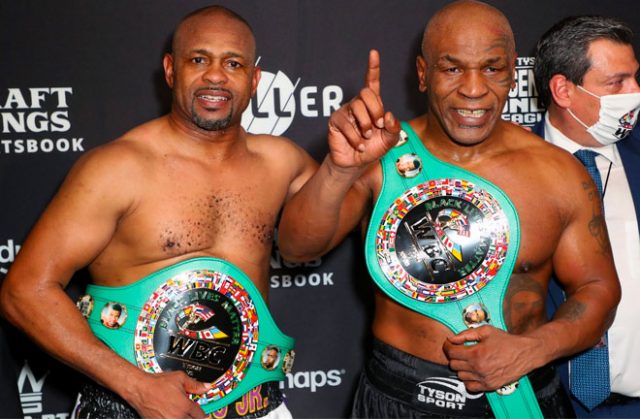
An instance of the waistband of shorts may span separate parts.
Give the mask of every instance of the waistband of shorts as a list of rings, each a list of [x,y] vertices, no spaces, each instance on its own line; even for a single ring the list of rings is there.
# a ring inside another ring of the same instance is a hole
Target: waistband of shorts
[[[125,400],[110,390],[91,381],[86,381],[82,387],[73,414],[74,419],[117,417],[123,419],[138,419],[139,415]],[[285,398],[279,387],[279,382],[271,381],[259,385],[225,407],[211,413],[207,418],[214,419],[232,419],[239,418],[250,419],[264,417],[284,403]]]
[[[279,382],[271,381],[260,385],[248,392],[238,399],[219,410],[211,413],[208,417],[210,419],[232,419],[239,418],[250,419],[264,417],[284,403],[285,398],[279,387]]]
[[[437,364],[412,355],[374,338],[371,357],[365,368],[369,381],[382,391],[394,394],[401,399],[410,402],[413,394],[416,383],[429,376],[456,376],[457,374],[446,365]],[[530,372],[527,376],[530,381],[536,396],[539,400],[553,395],[560,386],[560,380],[551,364]]]

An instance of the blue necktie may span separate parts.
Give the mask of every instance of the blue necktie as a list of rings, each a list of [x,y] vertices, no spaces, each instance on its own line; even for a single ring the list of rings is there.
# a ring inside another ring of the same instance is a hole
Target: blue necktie
[[[600,343],[596,346],[578,355],[570,360],[570,388],[575,397],[588,409],[592,410],[606,399],[610,394],[609,358],[608,353],[608,340],[606,331]],[[582,149],[573,154],[581,161],[592,178],[599,192],[602,197],[602,184],[601,177],[595,162],[595,157],[600,154],[590,150]]]
[[[601,177],[595,161],[596,157],[600,154],[591,150],[584,149],[580,149],[573,154],[585,167],[587,171],[593,180],[596,186],[601,197],[603,193],[603,189]]]

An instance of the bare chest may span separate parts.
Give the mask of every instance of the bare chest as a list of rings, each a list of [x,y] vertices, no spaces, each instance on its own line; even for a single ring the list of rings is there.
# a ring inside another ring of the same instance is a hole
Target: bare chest
[[[250,190],[246,192],[221,189],[182,196],[178,195],[175,199],[149,199],[128,222],[132,226],[131,230],[141,228],[146,231],[150,241],[149,245],[168,255],[181,254],[220,246],[249,248],[269,246],[272,241],[276,209],[271,207],[267,201],[257,198]]]
[[[115,263],[142,264],[172,259],[186,255],[204,254],[224,258],[240,264],[259,265],[267,258],[272,244],[276,218],[286,190],[281,190],[256,177],[230,176],[220,172],[219,176],[204,177],[178,176],[173,177],[167,176],[147,182],[139,198],[130,211],[122,216],[116,228],[111,242],[104,252],[105,260],[111,260]]]

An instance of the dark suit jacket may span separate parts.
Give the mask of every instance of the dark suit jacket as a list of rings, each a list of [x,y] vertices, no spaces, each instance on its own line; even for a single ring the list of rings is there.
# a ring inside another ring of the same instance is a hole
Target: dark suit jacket
[[[629,136],[623,140],[619,141],[616,145],[620,154],[628,181],[633,199],[639,226],[640,226],[640,120]],[[532,131],[541,137],[545,139],[544,127],[545,117],[532,128]]]

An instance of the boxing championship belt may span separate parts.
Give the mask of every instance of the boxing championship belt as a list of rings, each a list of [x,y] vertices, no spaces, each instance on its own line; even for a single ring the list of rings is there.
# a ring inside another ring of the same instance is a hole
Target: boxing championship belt
[[[279,330],[257,288],[241,270],[226,261],[209,257],[201,257],[184,261],[158,271],[128,286],[112,287],[89,285],[85,296],[78,299],[78,306],[87,319],[94,334],[118,354],[133,364],[150,373],[179,370],[200,381],[212,383],[212,388],[204,395],[191,395],[201,406],[205,413],[211,413],[225,406],[263,382],[283,380],[293,364],[294,352],[294,340]]]
[[[368,229],[365,246],[367,267],[376,284],[390,297],[402,305],[444,324],[457,334],[468,328],[488,324],[506,331],[502,307],[503,300],[518,253],[519,243],[519,224],[516,210],[508,198],[499,188],[474,174],[435,158],[425,147],[409,125],[403,121],[400,142],[382,158],[383,183]],[[497,418],[543,417],[528,378],[524,376],[516,382],[485,394]]]

